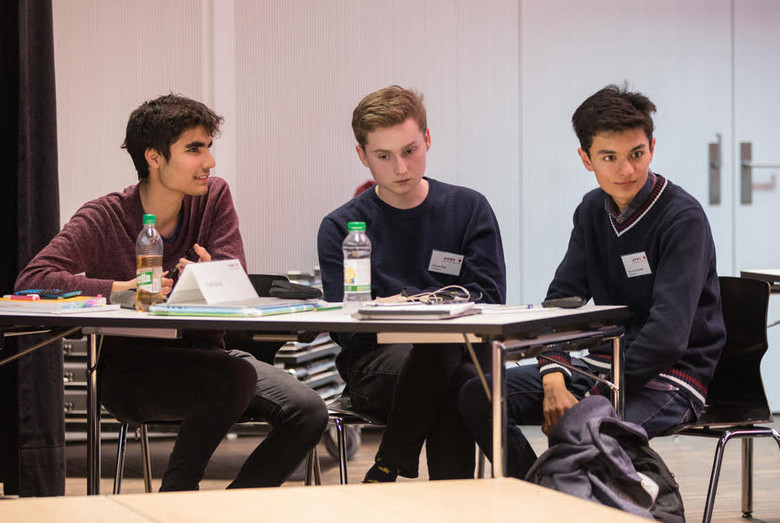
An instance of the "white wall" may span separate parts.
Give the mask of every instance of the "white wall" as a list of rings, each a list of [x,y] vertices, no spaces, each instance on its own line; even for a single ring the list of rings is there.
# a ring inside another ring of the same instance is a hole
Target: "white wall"
[[[489,198],[509,239],[519,236],[517,198],[519,179],[517,8],[515,2],[502,0],[479,3],[447,0],[428,2],[401,0],[385,4],[352,0],[332,2],[293,1],[287,2],[239,0],[235,3],[237,182],[242,191],[235,199],[243,221],[249,264],[258,270],[283,271],[290,268],[307,269],[316,263],[316,233],[322,216],[351,197],[355,188],[371,176],[357,159],[351,127],[352,109],[365,94],[394,83],[424,92],[432,138],[428,162],[428,176],[478,189]],[[517,243],[509,241],[507,255],[515,283],[519,273]]]
[[[592,0],[584,3],[568,0],[524,1],[521,10],[522,73],[522,130],[524,155],[522,165],[522,219],[521,252],[528,253],[522,277],[527,300],[538,301],[543,295],[566,248],[570,234],[572,212],[586,191],[597,187],[594,175],[585,170],[576,152],[579,145],[571,126],[571,117],[580,102],[607,84],[628,82],[629,87],[646,93],[657,105],[655,137],[657,141],[652,168],[692,193],[703,205],[716,232],[729,232],[716,237],[720,271],[731,272],[730,197],[730,170],[724,171],[723,204],[708,206],[708,143],[723,134],[724,154],[728,155],[731,134],[730,31],[730,0],[661,0],[628,4],[621,0]]]
[[[95,0],[53,0],[53,7],[57,104],[58,150],[60,177],[61,223],[65,223],[83,202],[138,182],[137,177],[128,153],[120,149],[129,113],[144,100],[173,91],[197,98],[201,97],[201,49],[199,4],[186,0],[171,1],[137,0],[130,2]]]

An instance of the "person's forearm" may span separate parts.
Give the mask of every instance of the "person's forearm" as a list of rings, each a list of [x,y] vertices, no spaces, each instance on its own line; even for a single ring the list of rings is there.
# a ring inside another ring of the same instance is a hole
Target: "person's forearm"
[[[543,388],[545,395],[566,388],[564,374],[561,372],[551,372],[542,376],[542,380]]]
[[[134,279],[129,281],[115,281],[112,283],[111,292],[112,293],[119,291],[134,289],[136,288],[136,280]]]

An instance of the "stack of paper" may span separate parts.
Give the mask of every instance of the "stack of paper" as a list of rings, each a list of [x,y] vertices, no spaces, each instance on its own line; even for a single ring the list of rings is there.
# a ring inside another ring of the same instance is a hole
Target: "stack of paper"
[[[119,309],[120,305],[108,305],[105,297],[84,296],[80,296],[69,298],[49,299],[27,300],[9,295],[0,298],[0,311],[9,312],[41,313],[52,314],[61,314],[85,312],[95,312],[113,310]]]

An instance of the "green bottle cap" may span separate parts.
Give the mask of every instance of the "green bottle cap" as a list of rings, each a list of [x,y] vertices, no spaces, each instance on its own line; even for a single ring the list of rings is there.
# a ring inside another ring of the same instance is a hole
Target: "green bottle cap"
[[[155,225],[156,223],[156,215],[152,214],[144,214],[143,217],[143,225]]]
[[[365,222],[348,222],[348,230],[351,231],[364,231],[366,230],[366,226]]]

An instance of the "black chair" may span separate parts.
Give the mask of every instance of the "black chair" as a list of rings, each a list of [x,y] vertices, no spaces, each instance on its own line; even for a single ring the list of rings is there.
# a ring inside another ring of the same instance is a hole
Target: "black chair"
[[[347,426],[356,426],[369,425],[383,428],[385,422],[372,416],[355,411],[350,398],[347,394],[343,394],[328,404],[330,422],[336,427],[336,434],[337,456],[339,464],[339,474],[340,484],[348,484],[347,464],[349,457]],[[483,478],[485,473],[486,457],[477,446],[478,453],[477,472],[477,478]]]
[[[351,400],[347,394],[343,394],[328,404],[329,416],[329,421],[336,427],[336,437],[337,457],[339,465],[339,476],[340,484],[348,484],[347,464],[349,456],[348,448],[347,427],[349,425],[360,426],[365,425],[384,426],[384,421],[372,417],[355,411],[352,405]]]
[[[705,407],[696,423],[682,424],[669,431],[665,435],[677,434],[718,438],[703,517],[705,523],[711,520],[725,445],[733,438],[742,438],[742,513],[745,518],[752,517],[752,499],[753,437],[773,437],[780,448],[780,434],[772,428],[758,425],[774,422],[764,390],[760,369],[761,360],[768,347],[767,336],[767,317],[770,289],[768,282],[734,277],[720,277],[722,307],[727,333],[727,340],[708,390]]]
[[[149,446],[148,429],[149,425],[161,425],[177,427],[178,423],[156,423],[150,424],[140,423],[138,436],[141,444],[143,471],[144,487],[146,493],[152,492],[151,455]],[[117,449],[116,464],[113,487],[113,494],[120,494],[125,462],[127,434],[130,423],[120,420]],[[321,475],[319,459],[316,446],[307,454],[304,481],[305,485],[321,485]],[[263,422],[259,422],[244,418],[237,423],[242,424],[266,424]]]
[[[242,331],[228,331],[225,335],[225,342],[227,347],[243,350],[250,353],[258,359],[271,364],[278,350],[290,339],[297,339],[294,334],[283,334],[266,336],[264,341],[255,340],[253,334]],[[144,484],[146,492],[152,492],[151,463],[148,434],[148,425],[162,425],[176,428],[179,423],[161,423],[155,422],[150,424],[140,423],[138,437],[141,443]],[[113,494],[120,494],[125,460],[126,444],[129,422],[120,420],[118,439],[116,464],[113,488]],[[250,274],[249,278],[259,296],[270,296],[270,289],[273,281],[289,281],[287,277],[282,275]],[[308,485],[321,483],[320,465],[316,446],[307,454],[304,483]],[[239,420],[238,424],[266,424],[247,418]]]

